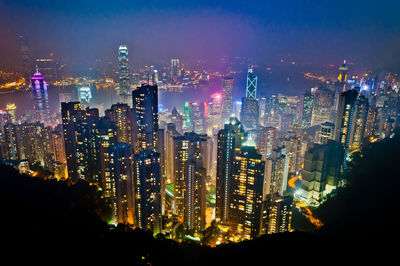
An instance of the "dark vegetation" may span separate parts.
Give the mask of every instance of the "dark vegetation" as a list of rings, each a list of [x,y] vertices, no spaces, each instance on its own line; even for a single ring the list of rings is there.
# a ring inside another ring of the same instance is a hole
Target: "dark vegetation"
[[[331,260],[340,258],[339,253],[344,252],[355,255],[355,250],[363,246],[371,249],[389,243],[387,239],[397,240],[398,232],[398,218],[400,178],[399,172],[400,160],[400,137],[398,133],[394,138],[372,144],[364,150],[362,154],[356,154],[347,174],[348,182],[346,187],[337,191],[335,196],[329,199],[314,212],[325,224],[320,230],[311,232],[299,232],[262,236],[254,240],[233,244],[223,245],[213,248],[188,242],[180,243],[167,239],[162,235],[153,237],[151,232],[139,229],[132,230],[122,225],[111,227],[105,222],[110,216],[110,211],[101,200],[97,188],[84,182],[73,184],[64,181],[46,180],[21,175],[11,167],[0,165],[0,176],[1,240],[14,250],[21,252],[27,250],[55,256],[59,258],[67,258],[80,254],[103,261],[128,260],[132,264],[173,265],[241,264],[250,265],[254,263],[267,264],[276,259],[284,261],[315,260],[320,261],[328,256]],[[367,257],[377,252],[363,254]],[[305,231],[309,230],[307,226],[303,226]]]

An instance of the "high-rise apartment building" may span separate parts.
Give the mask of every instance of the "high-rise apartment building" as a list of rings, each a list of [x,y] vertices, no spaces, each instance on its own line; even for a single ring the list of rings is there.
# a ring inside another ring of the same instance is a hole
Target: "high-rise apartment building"
[[[135,202],[136,224],[139,227],[146,229],[152,230],[154,234],[160,233],[162,228],[161,223],[161,217],[162,201],[161,197],[160,158],[160,154],[151,150],[146,150],[134,156],[134,180]]]
[[[132,140],[134,145],[134,150],[135,154],[138,154],[144,150],[150,149],[151,150],[156,150],[157,141],[158,121],[158,89],[156,85],[155,86],[145,85],[145,84],[140,87],[133,91],[132,90],[133,106],[132,111],[133,123],[132,127],[133,131],[133,136]]]
[[[246,141],[243,145],[240,153],[236,155],[233,162],[232,181],[231,180],[232,191],[229,208],[229,217],[228,221],[231,233],[238,239],[252,239],[260,234],[261,213],[263,197],[264,165],[266,163],[262,160],[262,156],[258,153],[256,148],[251,141]]]
[[[228,123],[226,123],[224,128],[218,132],[217,162],[216,185],[216,219],[224,222],[228,221],[229,214],[230,198],[233,191],[231,185],[233,170],[233,161],[236,155],[240,153],[241,146],[244,139],[244,131],[242,126],[238,119],[234,117],[231,117]]]

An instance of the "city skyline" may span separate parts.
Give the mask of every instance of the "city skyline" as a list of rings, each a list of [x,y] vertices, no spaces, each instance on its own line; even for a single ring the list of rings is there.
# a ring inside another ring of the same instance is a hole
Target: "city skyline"
[[[157,1],[127,3],[117,8],[102,1],[90,7],[85,3],[58,3],[42,0],[36,5],[5,1],[0,3],[9,12],[0,21],[7,22],[5,42],[0,43],[0,182],[4,188],[1,200],[9,221],[6,227],[19,243],[30,237],[43,239],[52,238],[95,241],[104,248],[135,249],[126,253],[120,251],[116,258],[138,254],[132,261],[137,264],[184,263],[175,252],[194,252],[185,261],[208,254],[225,252],[224,261],[230,261],[239,255],[248,263],[254,258],[263,256],[265,262],[282,254],[301,252],[303,257],[309,257],[319,249],[329,249],[336,241],[361,240],[390,235],[397,225],[396,214],[398,178],[397,162],[400,148],[400,73],[397,69],[398,52],[389,47],[400,40],[392,34],[400,28],[393,18],[382,18],[378,11],[393,12],[384,7],[355,1],[346,5],[318,3],[314,1],[279,3],[274,1],[230,4],[224,0],[217,4],[208,1],[191,3],[178,0],[170,4]],[[23,24],[30,29],[21,16],[29,9],[34,12],[44,5],[43,16],[36,21],[37,30],[23,35],[17,30]],[[16,16],[20,19],[13,26],[6,21]],[[74,38],[66,47],[63,40],[72,34]],[[63,18],[75,19],[71,24],[58,22]],[[136,36],[126,33],[140,25]],[[321,18],[336,12],[336,17]],[[251,247],[252,253],[240,252]],[[148,23],[137,24],[144,17]],[[370,21],[380,20],[371,27]],[[105,42],[99,43],[99,33]],[[206,256],[193,264],[207,260]],[[12,47],[13,37],[18,44]]]

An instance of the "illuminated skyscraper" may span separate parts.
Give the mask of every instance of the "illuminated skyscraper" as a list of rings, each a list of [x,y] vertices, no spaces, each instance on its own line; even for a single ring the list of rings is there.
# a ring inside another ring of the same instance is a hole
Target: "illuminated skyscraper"
[[[119,94],[122,102],[127,104],[131,104],[129,99],[131,94],[130,89],[130,73],[129,64],[128,53],[128,49],[126,45],[120,45],[118,51],[119,74]]]
[[[92,99],[92,95],[90,86],[83,86],[78,88],[78,95],[79,101],[80,101],[82,106],[89,107],[90,107],[90,103]]]
[[[170,72],[170,76],[171,80],[175,81],[176,82],[179,76],[180,60],[178,59],[171,59]]]
[[[112,193],[111,195],[113,211],[114,221],[116,223],[121,223],[133,225],[134,223],[134,194],[133,187],[134,189],[133,176],[133,157],[132,147],[130,144],[122,143],[117,143],[113,146],[109,147],[109,165],[111,184],[111,189]]]
[[[283,197],[278,194],[272,194],[267,196],[266,201],[263,202],[262,225],[261,234],[271,234],[282,233],[291,231],[291,226],[293,203],[293,199],[291,196],[287,196]]]
[[[230,197],[233,192],[231,186],[233,166],[233,161],[236,155],[240,154],[241,145],[244,139],[244,131],[242,126],[237,118],[231,117],[229,121],[222,130],[218,132],[217,162],[216,189],[216,219],[227,223],[229,215]]]
[[[20,152],[19,154],[20,146],[18,141],[18,137],[17,126],[9,122],[4,125],[4,140],[6,148],[6,154],[8,159],[11,160],[19,160],[20,158]]]
[[[286,147],[282,146],[284,147],[279,147],[273,150],[271,156],[266,159],[265,173],[264,186],[264,190],[263,194],[265,198],[267,195],[277,193],[282,196],[285,190],[286,192],[289,167],[289,157],[286,151]]]
[[[335,128],[335,140],[343,145],[345,152],[345,159],[347,159],[349,149],[359,149],[361,145],[364,135],[367,120],[368,110],[368,100],[363,96],[359,96],[357,90],[349,90],[340,94],[339,98]]]
[[[190,112],[191,130],[197,134],[205,134],[206,132],[205,105],[201,103],[197,102],[192,102],[194,103],[189,103],[190,108]]]
[[[230,202],[229,216],[228,220],[231,233],[236,237],[240,239],[252,239],[260,234],[260,230],[261,214],[263,195],[264,165],[261,154],[258,153],[253,143],[246,141],[243,145],[239,154],[235,156],[233,163],[232,180],[232,192]]]
[[[247,129],[254,129],[258,126],[259,110],[258,100],[255,98],[242,98],[242,104],[240,116],[240,119],[242,123],[245,127]]]
[[[75,182],[81,179],[91,182],[98,182],[100,178],[100,170],[98,164],[99,149],[96,131],[96,125],[99,118],[98,109],[90,109],[82,110],[79,102],[70,102],[68,103],[62,103],[62,116],[65,150],[67,159],[68,177]]]
[[[256,99],[257,89],[257,77],[254,73],[253,71],[253,67],[251,66],[248,70],[246,84],[246,98]]]
[[[336,142],[332,141],[328,141],[328,143],[324,145],[316,144],[306,152],[304,160],[304,167],[302,171],[302,186],[298,194],[298,197],[307,204],[318,205],[323,196],[329,193],[338,186],[338,179],[341,166],[343,162],[343,156],[344,152],[342,146]]]
[[[108,117],[103,117],[105,118],[101,118],[96,128],[96,133],[98,137],[99,147],[99,154],[101,177],[100,182],[99,182],[102,189],[103,195],[107,203],[112,207],[113,183],[111,177],[110,152],[109,148],[113,146],[117,143],[116,130],[115,123],[111,121]]]
[[[326,122],[321,124],[321,128],[319,134],[318,141],[320,144],[324,144],[328,143],[328,140],[333,140],[334,138],[334,132],[335,126],[334,124],[329,122]]]
[[[132,143],[132,124],[131,111],[130,107],[126,104],[119,103],[117,104],[113,104],[110,109],[105,111],[105,116],[110,118],[115,124],[117,130],[116,133],[117,138],[118,142],[125,143]]]
[[[344,93],[346,91],[346,87],[348,72],[348,68],[345,60],[344,62],[339,69],[338,83]]]
[[[133,111],[133,123],[132,127],[133,131],[133,140],[135,154],[139,154],[141,151],[149,149],[155,151],[157,143],[158,119],[158,90],[157,85],[153,86],[147,85],[143,85],[132,92],[133,104],[132,113]]]
[[[224,77],[222,80],[222,123],[225,123],[230,117],[233,113],[233,78],[231,77]]]
[[[50,111],[49,107],[48,98],[47,84],[43,75],[38,72],[38,69],[36,69],[36,73],[32,76],[31,81],[31,88],[33,100],[34,101],[35,119],[40,122],[45,124],[45,126],[51,124],[50,117]]]
[[[302,95],[302,128],[307,128],[311,126],[312,113],[313,109],[314,96],[308,91],[306,93]]]
[[[160,154],[150,150],[146,150],[134,156],[134,179],[135,201],[136,225],[144,229],[152,230],[155,235],[161,232],[161,195],[160,162]]]
[[[335,95],[333,91],[326,89],[318,89],[315,93],[312,111],[311,126],[314,126],[319,125],[325,122],[331,122],[330,117],[334,104],[334,97]]]
[[[206,152],[207,137],[203,135],[199,135],[194,133],[186,133],[182,136],[174,136],[175,155],[174,168],[175,172],[174,189],[175,212],[183,221],[185,226],[198,232],[204,230],[205,224],[205,211],[206,203],[205,192],[206,170],[204,166],[204,156]]]

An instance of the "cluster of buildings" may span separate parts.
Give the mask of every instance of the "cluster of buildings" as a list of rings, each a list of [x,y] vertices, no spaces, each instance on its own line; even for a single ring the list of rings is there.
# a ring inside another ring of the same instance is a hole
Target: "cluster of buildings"
[[[29,165],[36,163],[53,173],[53,177],[73,181],[84,180],[98,187],[113,212],[113,222],[152,230],[154,234],[165,233],[175,236],[181,227],[186,234],[199,239],[211,220],[216,221],[225,240],[236,241],[255,238],[260,235],[291,231],[292,210],[297,199],[311,206],[320,204],[328,194],[345,184],[344,170],[353,153],[362,149],[365,144],[392,135],[399,122],[399,80],[389,74],[381,81],[364,76],[351,81],[347,77],[347,64],[341,66],[338,81],[325,83],[304,93],[301,97],[277,94],[267,98],[257,98],[258,78],[252,66],[247,70],[246,94],[238,105],[233,99],[234,79],[228,75],[221,79],[221,93],[213,94],[207,102],[185,102],[181,112],[174,108],[169,112],[159,113],[157,71],[153,69],[147,83],[132,90],[127,46],[120,46],[118,51],[119,69],[119,90],[120,102],[114,104],[101,116],[98,109],[89,107],[85,99],[92,98],[87,89],[82,90],[81,102],[66,101],[61,103],[62,124],[53,126],[49,113],[47,87],[44,76],[37,71],[31,79],[31,88],[35,111],[33,122],[17,120],[11,111],[0,110],[0,156],[3,162],[16,165],[22,173],[29,173]],[[179,60],[172,59],[169,78],[176,79],[181,77]],[[301,181],[301,186],[295,184]]]

